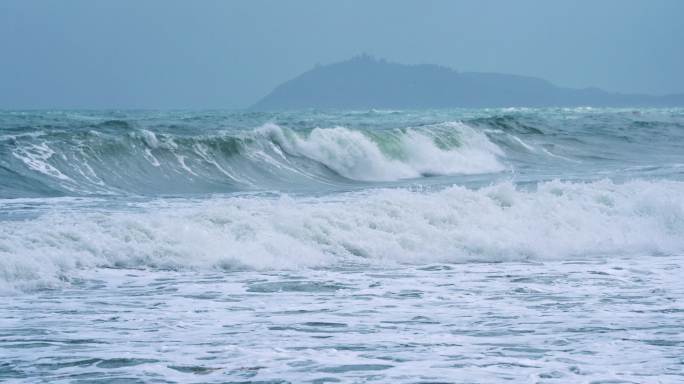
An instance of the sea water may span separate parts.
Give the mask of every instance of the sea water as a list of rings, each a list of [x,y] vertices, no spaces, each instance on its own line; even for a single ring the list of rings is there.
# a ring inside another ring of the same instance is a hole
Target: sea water
[[[684,381],[684,109],[519,109],[488,110],[231,112],[210,111],[0,111],[0,380],[27,382],[159,382],[321,383],[330,382],[444,383],[531,382],[568,383],[674,383]]]

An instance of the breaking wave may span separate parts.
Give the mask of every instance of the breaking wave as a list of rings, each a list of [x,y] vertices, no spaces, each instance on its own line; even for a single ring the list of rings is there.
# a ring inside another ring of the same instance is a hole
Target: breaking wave
[[[118,122],[97,125],[100,130],[33,132],[29,134],[7,135],[0,139],[0,146],[6,150],[0,163],[4,165],[0,172],[13,175],[0,179],[0,197],[138,193],[145,194],[197,192],[227,192],[247,190],[274,189],[311,184],[392,181],[436,175],[470,174],[498,172],[506,169],[501,160],[505,153],[482,132],[460,122],[441,123],[426,127],[367,131],[338,127],[295,131],[270,123],[252,131],[234,131],[208,135],[169,134],[133,128]]]
[[[330,267],[351,263],[378,265],[412,263],[569,259],[614,256],[683,254],[684,248],[684,183],[673,181],[634,181],[621,184],[605,180],[589,183],[552,181],[541,183],[531,190],[504,183],[478,189],[454,186],[436,192],[406,189],[379,189],[321,197],[261,196],[228,197],[176,202],[152,201],[140,211],[81,212],[70,210],[50,212],[29,221],[0,221],[0,280],[6,287],[32,287],[53,285],[78,275],[79,270],[101,267],[115,268],[208,269],[289,269],[305,267]]]
[[[304,137],[285,130],[274,124],[268,124],[257,131],[266,136],[287,154],[304,157],[324,165],[342,176],[352,180],[373,181],[391,181],[433,175],[468,174],[496,172],[505,169],[496,157],[503,156],[503,151],[487,139],[485,135],[461,123],[447,123],[421,131],[410,129],[378,133],[365,133],[340,127],[325,129],[316,128]]]

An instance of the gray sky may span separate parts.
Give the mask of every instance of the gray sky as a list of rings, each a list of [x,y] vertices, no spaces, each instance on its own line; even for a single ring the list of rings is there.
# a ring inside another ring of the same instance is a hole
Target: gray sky
[[[396,1],[182,1],[98,0],[66,1],[0,0],[0,108],[239,108],[248,106],[280,83],[320,63],[325,64],[346,59],[363,52],[401,63],[436,63],[464,71],[486,71],[538,76],[560,85],[576,87],[596,86],[612,91],[660,94],[684,92],[684,0],[586,0],[550,1],[546,0]]]

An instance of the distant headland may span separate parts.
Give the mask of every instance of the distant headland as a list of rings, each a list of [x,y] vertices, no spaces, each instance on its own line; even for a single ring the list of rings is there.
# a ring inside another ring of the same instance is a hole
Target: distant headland
[[[675,107],[684,106],[684,94],[677,94],[661,96],[613,93],[596,88],[577,89],[560,87],[539,78],[506,74],[469,72],[459,72],[447,67],[429,64],[409,65],[394,63],[363,54],[349,60],[328,65],[320,65],[280,85],[250,108],[256,110],[278,110],[316,108],[323,109],[359,109],[382,108],[414,109],[429,108],[537,107],[576,107],[581,106],[604,107]]]

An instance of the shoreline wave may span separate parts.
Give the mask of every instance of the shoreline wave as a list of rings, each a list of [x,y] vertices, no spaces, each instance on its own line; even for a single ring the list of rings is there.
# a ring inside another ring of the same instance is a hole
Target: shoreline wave
[[[376,264],[406,264],[558,260],[597,257],[684,254],[684,182],[636,180],[620,184],[604,180],[595,182],[543,182],[530,191],[506,182],[478,189],[455,186],[429,192],[404,189],[381,189],[319,197],[238,197],[207,199],[199,201],[151,202],[145,207],[125,212],[104,211],[86,212],[54,210],[34,219],[22,221],[0,221],[0,286],[20,288],[55,285],[72,278],[79,270],[97,268],[204,269],[253,269],[260,270],[334,267],[345,263]]]

